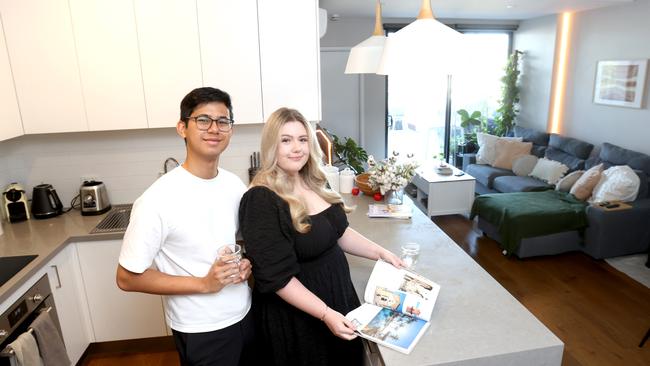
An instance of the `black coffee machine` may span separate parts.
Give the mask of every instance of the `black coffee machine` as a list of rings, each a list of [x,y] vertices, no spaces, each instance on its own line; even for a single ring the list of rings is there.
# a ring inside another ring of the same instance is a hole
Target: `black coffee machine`
[[[14,182],[9,185],[2,194],[2,207],[6,218],[10,223],[18,222],[30,219],[30,214],[28,209],[25,191],[20,184]]]
[[[43,219],[57,216],[63,213],[63,206],[54,188],[49,184],[40,184],[33,188],[31,211],[35,219]]]

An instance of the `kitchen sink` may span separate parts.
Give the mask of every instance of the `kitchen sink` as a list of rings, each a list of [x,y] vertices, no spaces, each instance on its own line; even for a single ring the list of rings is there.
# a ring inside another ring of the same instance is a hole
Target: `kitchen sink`
[[[0,286],[1,286],[14,276],[17,273],[34,259],[38,256],[36,255],[26,255],[22,256],[14,256],[0,257]]]
[[[113,205],[113,207],[108,213],[104,219],[90,232],[91,234],[98,233],[125,232],[129,223],[132,205],[130,204],[125,204],[123,205]]]

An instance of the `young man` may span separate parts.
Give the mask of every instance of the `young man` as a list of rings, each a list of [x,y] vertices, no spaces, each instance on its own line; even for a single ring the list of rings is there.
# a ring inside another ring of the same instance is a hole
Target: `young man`
[[[177,133],[185,139],[187,156],[183,164],[157,180],[134,203],[129,226],[125,234],[117,270],[117,284],[122,290],[164,295],[167,322],[172,329],[182,365],[235,365],[247,363],[246,356],[252,352],[241,352],[253,341],[253,323],[249,312],[251,301],[250,291],[246,281],[251,273],[250,263],[246,258],[237,263],[227,262],[217,256],[219,246],[235,243],[238,226],[237,216],[240,200],[247,187],[232,173],[218,167],[220,155],[228,145],[233,132],[232,107],[229,95],[218,89],[205,87],[193,90],[182,100],[180,120],[177,124]]]

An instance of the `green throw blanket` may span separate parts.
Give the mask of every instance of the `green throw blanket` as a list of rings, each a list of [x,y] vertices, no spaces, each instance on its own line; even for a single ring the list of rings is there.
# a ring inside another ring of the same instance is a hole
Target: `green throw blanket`
[[[515,253],[522,238],[527,238],[574,230],[582,230],[588,226],[586,211],[587,203],[577,200],[572,194],[551,190],[539,192],[526,192],[487,194],[476,197],[472,207],[471,220],[477,215],[496,226],[501,237],[501,244],[508,254]]]

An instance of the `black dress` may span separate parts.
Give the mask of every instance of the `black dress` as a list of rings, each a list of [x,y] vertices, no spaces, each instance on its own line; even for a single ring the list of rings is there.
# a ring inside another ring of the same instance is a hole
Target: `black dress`
[[[275,293],[286,285],[292,277],[296,277],[303,285],[333,309],[344,315],[359,306],[360,302],[351,282],[349,267],[343,251],[337,243],[349,223],[341,205],[333,205],[315,215],[311,215],[311,230],[305,234],[298,233],[293,227],[288,204],[272,191],[264,187],[254,187],[244,194],[239,209],[240,227],[247,256],[252,262],[254,284],[252,309],[256,326],[258,356],[265,364],[286,365],[362,365],[362,345],[360,337],[350,342],[334,336],[323,322],[287,303]]]

